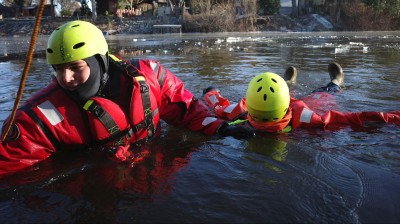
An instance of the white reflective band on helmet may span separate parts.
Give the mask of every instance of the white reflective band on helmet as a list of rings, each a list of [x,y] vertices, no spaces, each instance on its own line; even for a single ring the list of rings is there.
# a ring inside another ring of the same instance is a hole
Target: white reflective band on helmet
[[[38,108],[48,120],[53,126],[59,123],[63,120],[63,117],[55,107],[50,101],[46,101],[37,106]]]
[[[211,123],[217,120],[217,118],[213,117],[208,117],[204,119],[202,123],[203,126],[206,126]]]
[[[313,112],[313,111],[306,108],[304,108],[301,114],[300,118],[300,122],[306,123],[310,123]]]
[[[237,105],[237,103],[233,103],[235,104],[231,104],[224,109],[224,112],[229,113],[231,113],[233,110]]]

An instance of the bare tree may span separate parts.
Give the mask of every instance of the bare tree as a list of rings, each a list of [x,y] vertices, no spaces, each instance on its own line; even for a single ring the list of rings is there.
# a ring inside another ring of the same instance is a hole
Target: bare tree
[[[297,4],[297,0],[292,0],[292,15],[297,17],[298,15]]]
[[[96,21],[97,17],[97,11],[96,6],[97,8],[96,0],[91,0],[92,6],[92,20],[95,21]]]
[[[50,0],[50,8],[51,6],[50,11],[51,17],[54,18],[55,17],[54,6],[54,0]]]

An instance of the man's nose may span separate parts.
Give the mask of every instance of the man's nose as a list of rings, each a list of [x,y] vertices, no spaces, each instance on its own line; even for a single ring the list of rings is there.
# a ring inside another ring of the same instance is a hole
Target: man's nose
[[[58,73],[62,76],[62,80],[66,83],[68,83],[74,80],[74,75],[73,71],[72,71],[69,69],[64,69]]]

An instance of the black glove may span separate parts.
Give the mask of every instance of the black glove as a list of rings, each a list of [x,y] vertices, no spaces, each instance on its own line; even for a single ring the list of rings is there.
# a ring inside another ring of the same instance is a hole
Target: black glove
[[[210,86],[205,89],[203,89],[203,96],[207,93],[211,91],[215,91],[219,92],[219,91],[216,87],[212,86]]]
[[[248,128],[241,125],[232,125],[224,124],[219,128],[218,133],[219,135],[224,137],[227,136],[231,136],[237,139],[246,139],[255,136],[255,133],[253,129]]]

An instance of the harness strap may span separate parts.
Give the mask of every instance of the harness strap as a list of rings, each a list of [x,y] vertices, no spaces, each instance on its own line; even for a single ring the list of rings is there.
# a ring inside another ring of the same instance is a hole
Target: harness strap
[[[110,60],[113,64],[128,71],[128,75],[132,77],[141,76],[142,76],[137,69],[133,68],[132,65],[137,68],[140,68],[139,61],[139,59],[134,59],[130,61],[129,60],[130,64],[125,62],[125,61],[120,59],[114,55],[110,54],[109,53],[109,57],[113,60]],[[160,66],[158,63],[153,66],[152,64],[152,68],[154,72],[157,76],[160,87],[160,89],[162,89],[166,74],[167,70],[165,68],[161,68],[161,72],[160,70]]]
[[[94,101],[93,100],[89,100],[84,104],[83,109],[90,112],[98,118],[107,130],[110,135],[111,136],[107,138],[102,140],[99,140],[98,143],[103,144],[115,139],[115,145],[122,145],[124,144],[124,140],[123,138],[127,131],[128,130],[122,131],[121,131],[110,114],[106,111],[98,104]]]
[[[136,133],[145,128],[147,128],[148,134],[147,138],[151,138],[155,134],[156,128],[153,121],[153,117],[158,113],[158,109],[152,112],[151,102],[150,98],[149,87],[145,80],[144,76],[140,73],[139,69],[140,65],[139,64],[139,60],[134,60],[130,61],[130,64],[120,59],[113,55],[109,56],[114,60],[112,60],[117,66],[126,70],[128,75],[132,77],[139,82],[144,114],[144,120],[134,126],[132,126],[126,135],[127,139],[131,137]],[[159,77],[164,81],[165,71],[160,75],[163,77]],[[159,82],[161,81],[159,78]]]
[[[150,138],[154,135],[155,131],[155,127],[153,121],[153,117],[154,115],[151,106],[151,104],[149,92],[149,87],[145,81],[145,78],[141,76],[136,76],[138,77],[133,77],[139,82],[140,86],[140,89],[144,114],[144,120],[130,129],[128,133],[129,137],[133,135],[135,133],[144,128],[147,128],[148,132],[148,137],[151,137]]]

